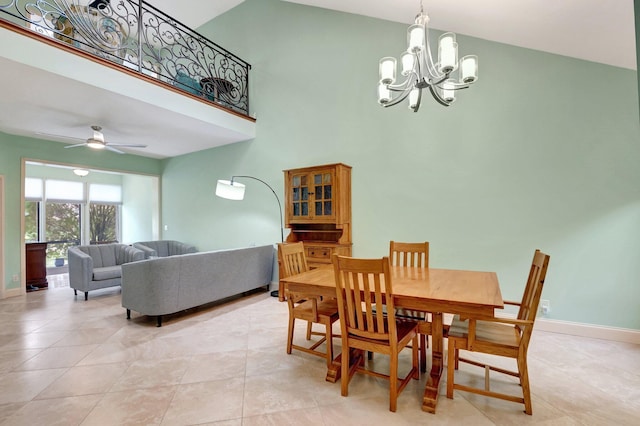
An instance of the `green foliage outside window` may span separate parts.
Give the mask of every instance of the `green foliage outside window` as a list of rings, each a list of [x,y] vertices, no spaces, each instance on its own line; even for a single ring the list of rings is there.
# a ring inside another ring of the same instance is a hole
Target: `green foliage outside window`
[[[67,258],[67,252],[68,248],[79,244],[80,240],[80,204],[64,203],[47,203],[46,208],[46,239],[50,242],[47,247],[47,260],[53,262],[52,259],[61,258]]]
[[[38,202],[30,201],[25,201],[25,242],[32,242],[39,241],[38,228]]]
[[[117,206],[113,205],[97,204],[90,204],[90,244],[96,244],[113,242],[117,242],[116,221],[116,212]]]

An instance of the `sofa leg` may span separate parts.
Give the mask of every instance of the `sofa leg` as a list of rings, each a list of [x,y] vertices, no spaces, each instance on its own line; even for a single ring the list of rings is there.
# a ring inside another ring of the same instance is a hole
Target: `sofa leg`
[[[78,296],[77,295],[77,289],[74,289],[74,295]]]
[[[161,327],[162,323],[162,317],[163,316],[159,315],[157,317],[157,327]]]
[[[85,297],[85,301],[89,300],[88,299],[88,292],[84,292]]]
[[[126,310],[127,314],[126,318],[129,320],[131,319],[131,311],[132,310],[128,309]]]

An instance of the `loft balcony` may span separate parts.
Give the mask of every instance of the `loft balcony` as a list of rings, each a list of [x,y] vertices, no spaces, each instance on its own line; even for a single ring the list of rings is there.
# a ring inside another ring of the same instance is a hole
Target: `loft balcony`
[[[118,0],[76,1],[54,0],[16,0],[0,5],[0,78],[3,95],[0,131],[69,143],[69,139],[86,139],[88,126],[100,124],[116,143],[145,143],[150,148],[132,153],[163,158],[255,138],[255,119],[250,116],[248,79],[251,66],[245,61],[143,1]]]

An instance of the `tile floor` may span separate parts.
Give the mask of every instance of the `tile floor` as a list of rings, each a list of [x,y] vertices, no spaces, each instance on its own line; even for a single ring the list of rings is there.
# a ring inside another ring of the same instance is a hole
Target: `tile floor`
[[[411,383],[399,397],[397,413],[388,412],[388,382],[360,375],[352,380],[349,397],[340,397],[340,384],[325,382],[325,360],[302,353],[285,354],[288,308],[264,291],[236,300],[167,317],[161,328],[155,327],[155,319],[136,314],[127,322],[117,288],[91,292],[87,302],[62,285],[67,276],[61,275],[50,289],[0,301],[0,425],[9,425],[295,425],[369,425],[450,424],[489,425],[535,424],[556,425],[640,425],[640,346],[534,331],[529,359],[533,396],[533,417],[523,413],[521,405],[459,392],[449,401],[442,383],[437,415],[422,412],[420,406],[425,377]],[[470,374],[471,367],[461,368],[460,381],[481,381],[483,376]],[[513,380],[504,377],[495,387],[518,387]],[[374,361],[384,368],[386,360],[378,354]],[[410,360],[405,356],[402,369]]]

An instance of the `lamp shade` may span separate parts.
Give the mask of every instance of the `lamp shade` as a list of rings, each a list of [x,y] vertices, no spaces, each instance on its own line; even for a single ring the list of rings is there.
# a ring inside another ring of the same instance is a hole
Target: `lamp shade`
[[[232,182],[228,180],[218,180],[215,194],[219,197],[232,200],[243,200],[245,191],[245,185],[241,183],[236,182]]]

